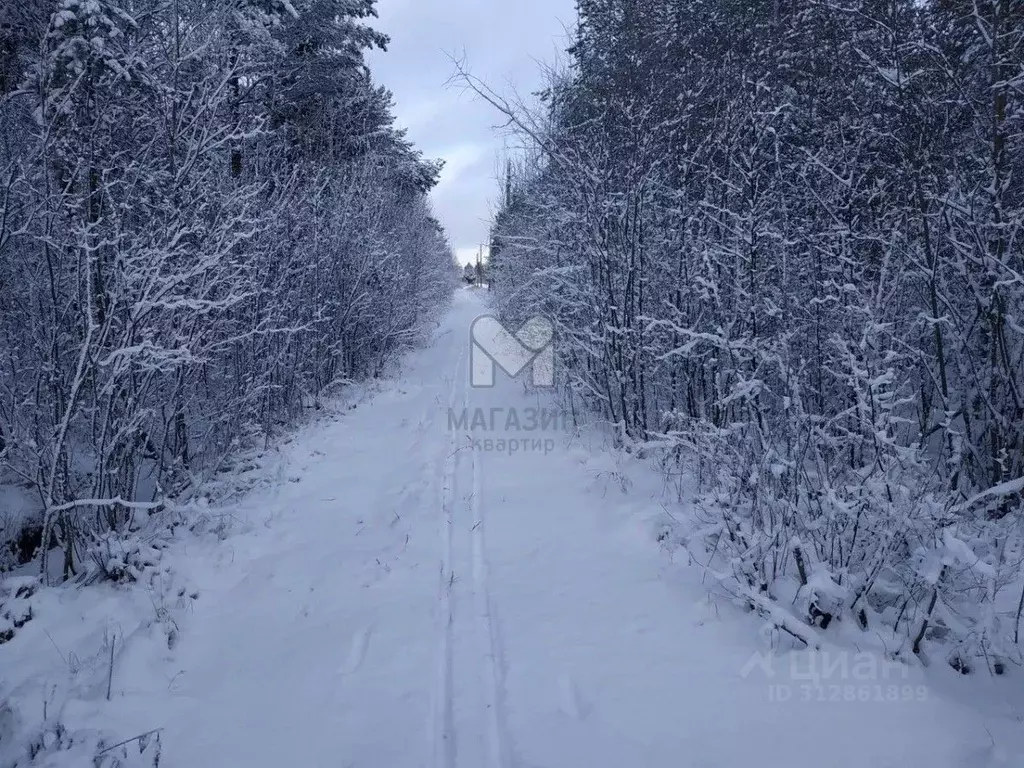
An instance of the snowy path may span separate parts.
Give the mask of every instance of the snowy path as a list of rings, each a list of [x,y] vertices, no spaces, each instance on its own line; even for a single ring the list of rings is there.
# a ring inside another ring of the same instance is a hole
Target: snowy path
[[[755,649],[756,624],[730,606],[707,601],[695,570],[673,565],[656,548],[642,520],[657,505],[653,478],[622,494],[605,455],[553,433],[525,433],[526,438],[554,438],[554,451],[505,453],[471,450],[471,438],[500,436],[449,428],[448,409],[535,408],[519,383],[502,380],[490,391],[468,387],[468,328],[485,309],[473,292],[462,291],[430,348],[411,356],[402,379],[340,419],[310,428],[289,447],[290,461],[277,494],[245,505],[254,529],[221,545],[219,558],[197,557],[191,577],[205,588],[168,664],[179,670],[165,691],[139,692],[124,699],[125,720],[144,727],[143,712],[163,718],[165,765],[171,768],[313,766],[384,768],[565,768],[806,766],[980,768],[988,764],[988,737],[975,714],[921,688],[918,676],[856,681],[878,701],[844,701],[827,687],[809,697],[781,663],[775,677],[745,668]],[[899,701],[883,700],[894,684]]]

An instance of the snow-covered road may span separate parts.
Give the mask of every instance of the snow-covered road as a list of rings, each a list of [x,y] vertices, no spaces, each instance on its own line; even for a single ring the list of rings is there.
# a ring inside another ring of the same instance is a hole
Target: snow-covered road
[[[521,428],[499,435],[450,422],[449,411],[497,413],[500,432],[511,408],[523,422],[530,408],[551,406],[500,375],[492,390],[469,387],[469,327],[486,310],[477,294],[461,290],[430,347],[409,357],[401,377],[340,418],[308,427],[290,444],[278,491],[243,504],[251,529],[190,562],[192,580],[204,587],[166,664],[177,671],[166,690],[124,692],[126,727],[163,726],[164,765],[170,768],[320,766],[383,768],[575,768],[784,766],[977,768],[993,764],[979,716],[925,687],[919,673],[878,667],[856,677],[838,656],[817,687],[790,662],[757,657],[757,621],[723,600],[709,600],[699,572],[659,551],[649,523],[659,506],[657,477],[635,466],[621,474],[597,437],[570,437],[562,430]],[[485,439],[530,440],[527,450],[477,450]]]

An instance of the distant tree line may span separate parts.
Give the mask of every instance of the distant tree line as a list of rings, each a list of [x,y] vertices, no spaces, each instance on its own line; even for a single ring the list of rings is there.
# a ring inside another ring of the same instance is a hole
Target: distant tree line
[[[267,439],[341,384],[380,373],[390,358],[416,340],[453,287],[451,250],[425,196],[438,179],[440,164],[424,160],[393,123],[390,94],[372,82],[362,54],[388,41],[370,27],[374,0],[20,0],[0,5],[0,481],[29,487],[43,512],[33,523],[44,553],[60,548],[65,576],[75,574],[84,550],[96,536],[127,531],[170,499],[229,466],[238,448]]]
[[[461,269],[463,279],[465,283],[472,285],[484,285],[486,278],[486,266],[481,256],[478,256],[475,262],[471,263],[466,263]]]
[[[834,623],[847,622],[883,636],[894,653],[941,659],[966,672],[979,666],[998,671],[1020,654],[1024,443],[1024,4],[1017,0],[692,0],[578,0],[579,22],[566,71],[554,74],[538,108],[523,109],[470,80],[520,127],[528,149],[514,162],[493,228],[489,274],[502,313],[514,320],[540,313],[556,319],[563,395],[608,422],[625,448],[660,452],[667,473],[700,481],[699,491],[679,485],[698,513],[705,560],[743,602],[810,646]]]

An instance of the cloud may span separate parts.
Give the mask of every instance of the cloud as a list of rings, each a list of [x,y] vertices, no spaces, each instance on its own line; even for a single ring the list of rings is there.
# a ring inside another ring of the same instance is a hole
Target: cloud
[[[441,115],[445,107],[439,99],[429,99],[402,105],[396,110],[398,126],[416,132],[427,127]]]
[[[461,264],[475,264],[478,256],[479,248],[477,247],[464,247],[462,248],[457,248],[455,252],[456,257]],[[486,261],[488,249],[486,245],[483,249],[483,254]]]
[[[468,172],[476,170],[482,160],[488,156],[492,150],[488,145],[481,143],[470,143],[455,146],[441,152],[437,155],[445,161],[440,180],[435,190],[435,195],[442,195],[446,189],[458,184],[460,178]]]
[[[495,171],[504,141],[492,128],[503,121],[493,108],[448,82],[454,70],[450,55],[464,55],[472,72],[497,90],[527,95],[543,86],[543,76],[537,61],[552,62],[569,44],[565,34],[566,25],[574,20],[574,0],[517,0],[510,2],[471,0],[377,0],[379,18],[373,24],[392,39],[387,52],[373,52],[368,59],[376,80],[395,93],[397,125],[408,129],[409,137],[428,158],[444,158],[448,162],[432,198],[434,208],[458,253],[476,254],[477,245],[487,241],[492,204],[499,187]]]

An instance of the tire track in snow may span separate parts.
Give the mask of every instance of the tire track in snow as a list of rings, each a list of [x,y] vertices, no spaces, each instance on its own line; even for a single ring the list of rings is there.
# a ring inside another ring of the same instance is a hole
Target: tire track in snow
[[[456,478],[459,459],[455,432],[450,430],[448,440],[442,440],[442,450],[436,465],[437,503],[440,517],[439,528],[441,551],[438,597],[438,652],[433,695],[432,736],[432,765],[436,768],[454,768],[456,743],[454,727],[453,664],[453,644],[452,639],[454,619],[452,593],[455,575],[452,569],[453,511],[456,495]],[[464,347],[460,353],[450,383],[447,404],[449,410],[455,406],[459,382],[463,376]]]

